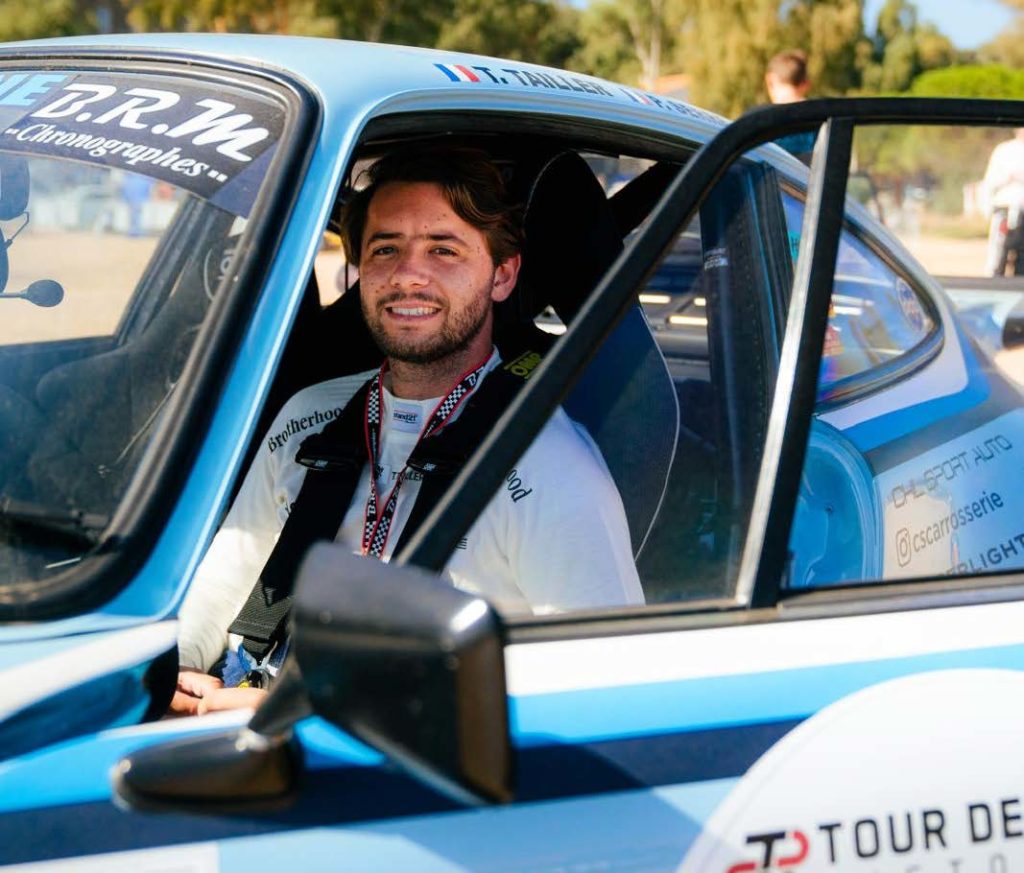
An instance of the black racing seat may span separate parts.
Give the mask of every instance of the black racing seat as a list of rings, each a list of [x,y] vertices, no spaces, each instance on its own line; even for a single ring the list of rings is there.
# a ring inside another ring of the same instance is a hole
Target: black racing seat
[[[594,357],[563,404],[570,417],[584,425],[600,449],[621,496],[629,523],[634,557],[639,557],[660,508],[674,459],[679,426],[679,408],[672,378],[639,304],[634,304]],[[520,315],[535,314],[549,304],[567,326],[624,248],[618,219],[604,191],[586,162],[576,152],[564,152],[551,159],[540,171],[530,193],[525,221],[526,247],[516,305]]]

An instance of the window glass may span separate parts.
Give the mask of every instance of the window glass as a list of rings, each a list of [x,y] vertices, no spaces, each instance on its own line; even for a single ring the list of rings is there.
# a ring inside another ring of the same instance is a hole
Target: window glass
[[[881,248],[872,250],[853,232],[843,232],[819,383],[820,403],[812,422],[791,539],[788,586],[797,589],[856,583],[996,574],[1024,567],[1024,493],[1020,452],[1024,443],[1019,280],[1009,275],[1024,258],[1016,217],[1022,202],[1012,177],[1014,165],[1024,167],[1024,132],[986,127],[917,127],[872,125],[856,129],[846,208],[851,222],[865,228]],[[787,198],[787,220],[794,231],[802,209],[794,198]],[[935,281],[907,283],[927,270]]]
[[[284,124],[284,105],[257,91],[165,75],[50,71],[18,73],[27,80],[19,100],[0,98],[0,320],[0,585],[47,578],[80,561],[99,541],[170,400],[261,187]]]
[[[556,413],[518,460],[502,473],[502,486],[458,540],[443,572],[457,586],[480,593],[511,618],[733,597],[763,450],[775,369],[779,295],[765,269],[764,246],[785,246],[784,226],[778,219],[779,190],[772,168],[746,160],[725,176],[641,287],[621,323],[599,347]],[[679,166],[590,154],[538,139],[534,142],[498,140],[489,154],[524,200],[526,244],[515,290],[495,314],[494,340],[503,363],[482,382],[483,387],[504,371],[526,380],[560,336],[570,343],[580,309],[664,193]],[[383,355],[359,317],[382,292],[372,257],[393,255],[389,246],[364,250],[357,282],[326,307],[312,289],[288,341],[251,467],[195,579],[183,614],[199,623],[210,579],[237,578],[244,599],[271,558],[277,531],[296,515],[289,462],[310,434],[347,419],[344,408],[381,365]],[[382,553],[387,560],[409,542],[406,535],[432,471],[409,467]],[[335,538],[359,551],[371,488],[360,479]],[[245,528],[245,519],[269,519],[257,551]],[[394,139],[362,146],[374,158],[394,145]],[[387,483],[395,481],[401,463],[378,464]],[[222,653],[197,647],[194,662],[204,664]],[[329,348],[313,373],[308,349]],[[363,430],[358,431],[355,450],[365,452]]]
[[[20,291],[44,275],[67,291],[58,308],[47,308],[25,304],[4,304],[9,311],[0,323],[0,343],[7,346],[96,337],[111,337],[123,319],[143,273],[184,198],[184,190],[132,171],[32,156],[24,160],[32,186],[29,220],[21,216],[0,225],[7,239],[18,236],[10,252],[9,290]]]
[[[595,359],[563,406],[595,439],[622,498],[628,519],[635,564],[646,604],[730,596],[750,495],[742,491],[753,484],[744,479],[761,455],[757,427],[744,440],[735,430],[740,421],[728,421],[729,404],[723,404],[712,377],[708,311],[739,306],[729,257],[750,241],[742,236],[748,227],[739,217],[754,209],[754,201],[739,194],[732,184],[724,184],[705,207],[714,230],[704,237],[699,212],[679,235],[637,296],[637,305]],[[616,195],[633,196],[627,187],[655,165],[637,158],[584,155],[615,209]],[[560,335],[567,328],[550,306],[536,321],[543,330]],[[765,380],[764,360],[759,356],[753,371]],[[744,326],[757,333],[764,329],[767,319]],[[715,343],[716,354],[724,355],[730,343]],[[609,266],[615,252],[605,251],[604,263]],[[573,257],[571,250],[561,249],[558,257]],[[708,306],[706,287],[712,288],[713,302]],[[754,342],[745,351],[761,348]]]
[[[743,163],[726,176],[679,235],[637,296],[636,316],[643,314],[653,342],[641,343],[638,331],[629,340],[629,316],[603,351],[611,362],[594,361],[564,405],[580,421],[579,400],[620,391],[619,419],[613,427],[594,427],[627,509],[637,570],[647,604],[732,596],[762,450],[773,371],[773,326],[779,314],[770,312],[769,277],[764,273],[761,249],[774,243],[774,229],[763,220],[762,199],[779,196],[773,175],[762,166]],[[647,369],[634,365],[632,384],[618,375],[628,361],[646,357],[651,358]],[[636,179],[645,167],[627,176]]]
[[[841,235],[819,384],[819,399],[827,400],[839,397],[852,386],[864,383],[860,377],[900,357],[916,347],[935,330],[935,321],[920,297],[903,277],[894,272],[859,238],[848,230]],[[784,204],[791,250],[795,258],[803,216],[803,204],[796,198],[786,193]]]

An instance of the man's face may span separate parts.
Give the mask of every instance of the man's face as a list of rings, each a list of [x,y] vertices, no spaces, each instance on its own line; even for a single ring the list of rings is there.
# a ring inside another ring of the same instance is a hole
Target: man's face
[[[491,349],[492,303],[506,298],[514,287],[519,265],[518,255],[495,267],[484,233],[455,214],[439,186],[434,184],[393,182],[381,186],[370,202],[362,242],[359,270],[364,317],[379,348],[392,359],[414,363],[431,363],[465,351],[468,357],[483,359]]]

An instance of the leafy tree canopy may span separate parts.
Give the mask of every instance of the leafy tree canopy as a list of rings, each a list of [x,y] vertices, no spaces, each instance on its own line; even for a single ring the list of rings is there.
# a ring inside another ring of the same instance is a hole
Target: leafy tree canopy
[[[540,0],[456,0],[455,13],[442,24],[435,47],[491,55],[564,68],[572,55],[582,46],[577,28],[580,13],[571,6]]]
[[[907,90],[916,77],[927,70],[947,66],[955,62],[958,57],[954,44],[931,24],[918,23],[916,7],[907,0],[888,0],[880,11],[870,51],[862,59],[862,91],[866,93],[899,93]]]
[[[909,94],[916,96],[999,98],[1024,99],[1024,70],[1014,69],[999,65],[964,65],[931,70],[916,77],[909,89]]]
[[[978,49],[978,60],[983,63],[999,64],[1015,68],[1024,68],[1024,15],[1018,15],[1008,27],[991,41]]]
[[[799,47],[808,53],[808,70],[813,95],[830,95],[844,93],[859,84],[857,60],[863,53],[862,0],[695,0],[695,12],[688,21],[685,37],[677,43],[677,63],[694,77],[693,100],[699,104],[728,115],[736,115],[753,105],[767,101],[763,83],[765,69],[772,56],[784,49]]]

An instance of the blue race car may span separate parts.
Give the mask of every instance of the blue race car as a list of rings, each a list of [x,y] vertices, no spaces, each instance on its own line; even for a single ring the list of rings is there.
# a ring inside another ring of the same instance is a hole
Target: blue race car
[[[1024,104],[962,101],[826,101],[758,111],[733,124],[675,99],[573,73],[491,58],[339,41],[212,35],[62,39],[0,48],[0,863],[35,870],[242,870],[300,863],[308,870],[957,870],[1011,870],[1024,863],[1021,828],[1024,514],[1022,393],[967,331],[941,288],[878,222],[846,196],[854,131],[881,124],[1024,124]],[[398,148],[442,143],[485,149],[524,205],[527,244],[520,282],[501,314],[496,343],[524,383],[405,548],[388,564],[356,558],[336,543],[314,545],[296,582],[289,658],[258,710],[164,719],[178,673],[176,617],[200,562],[258,449],[324,424],[305,417],[270,428],[279,409],[299,388],[377,366],[381,356],[362,325],[357,279],[336,248],[336,214],[369,162]],[[559,404],[592,437],[621,496],[645,604],[510,615],[437,577],[497,489],[526,490],[509,472]],[[807,129],[818,141],[810,170],[771,141]]]

